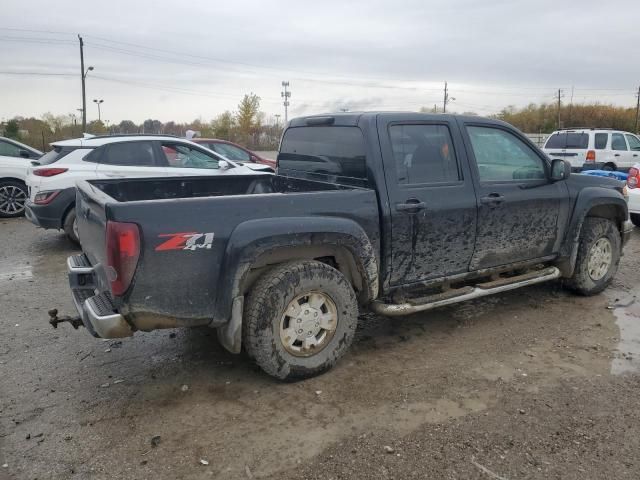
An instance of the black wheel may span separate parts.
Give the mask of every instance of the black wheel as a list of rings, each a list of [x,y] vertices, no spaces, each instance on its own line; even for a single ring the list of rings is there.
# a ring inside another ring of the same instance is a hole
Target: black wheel
[[[573,276],[569,279],[568,286],[578,293],[587,296],[599,293],[605,289],[611,282],[618,268],[621,250],[621,241],[620,234],[615,223],[608,219],[592,217],[587,217],[583,224],[579,242],[576,264]]]
[[[616,170],[616,166],[613,164],[605,164],[602,168],[602,170],[607,171],[614,171]]]
[[[75,208],[71,208],[65,217],[63,225],[63,229],[68,239],[79,246],[78,229],[77,231],[76,213]]]
[[[13,180],[2,180],[0,183],[0,217],[7,218],[11,218],[23,216],[25,211],[25,204],[28,197],[28,193],[26,185],[21,182]]]
[[[634,213],[630,214],[630,219],[635,226],[640,227],[640,214],[632,214]]]
[[[283,380],[292,380],[306,378],[320,374],[331,368],[348,349],[352,342],[356,330],[358,311],[355,294],[350,284],[340,272],[328,265],[315,261],[297,261],[276,267],[259,278],[247,298],[243,327],[243,340],[246,351],[266,373]]]

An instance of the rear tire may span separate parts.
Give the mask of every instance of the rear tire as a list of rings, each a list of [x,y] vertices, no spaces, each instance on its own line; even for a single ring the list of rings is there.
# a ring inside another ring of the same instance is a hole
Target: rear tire
[[[630,219],[635,226],[640,227],[640,214],[632,214],[634,213],[630,214]]]
[[[616,171],[617,169],[617,168],[615,164],[605,164],[602,168],[602,170],[607,171]]]
[[[248,354],[266,373],[282,380],[293,380],[311,377],[327,371],[345,354],[352,342],[356,330],[358,311],[355,293],[346,278],[336,269],[317,261],[299,261],[283,264],[268,272],[258,279],[247,298],[243,327],[243,343]]]
[[[602,292],[611,282],[618,268],[621,251],[621,238],[617,226],[613,221],[603,218],[587,217],[582,225],[575,268],[573,275],[567,283],[568,287],[581,295],[590,296]]]
[[[16,218],[24,215],[25,211],[25,203],[28,197],[28,191],[26,185],[21,182],[13,180],[4,180],[0,182],[0,217],[5,218]]]
[[[63,229],[68,239],[75,244],[78,245],[80,244],[77,231],[76,213],[75,206],[69,211],[65,217],[63,225]]]

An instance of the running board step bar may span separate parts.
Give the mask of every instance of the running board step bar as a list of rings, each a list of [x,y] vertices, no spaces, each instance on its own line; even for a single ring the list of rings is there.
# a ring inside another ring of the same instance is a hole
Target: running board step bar
[[[489,282],[478,284],[474,287],[465,287],[457,290],[456,294],[449,292],[411,300],[410,302],[399,304],[387,304],[376,300],[370,304],[370,309],[375,313],[386,316],[401,316],[429,310],[443,306],[457,303],[498,293],[559,278],[561,274],[557,267],[549,267],[544,269],[526,273],[515,277],[504,278]]]

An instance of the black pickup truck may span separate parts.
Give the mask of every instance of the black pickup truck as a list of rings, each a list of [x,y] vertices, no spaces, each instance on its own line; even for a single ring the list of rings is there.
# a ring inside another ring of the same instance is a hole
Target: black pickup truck
[[[229,351],[239,353],[242,347],[268,373],[281,379],[304,378],[327,370],[346,352],[352,341],[361,309],[389,316],[404,315],[558,278],[579,294],[592,295],[605,289],[616,273],[623,246],[631,231],[622,183],[612,179],[573,175],[567,161],[551,160],[518,131],[504,122],[475,117],[405,113],[349,113],[293,119],[287,126],[280,145],[277,175],[79,181],[77,192],[78,227],[83,254],[68,258],[69,280],[81,321],[94,336],[113,338],[161,328],[208,326],[217,328],[220,341]]]

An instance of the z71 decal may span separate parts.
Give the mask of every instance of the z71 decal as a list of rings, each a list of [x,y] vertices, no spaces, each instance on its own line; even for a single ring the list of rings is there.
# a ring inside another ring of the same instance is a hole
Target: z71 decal
[[[162,234],[159,235],[160,238],[168,238],[168,239],[156,247],[154,251],[183,250],[189,250],[194,251],[198,249],[211,249],[214,238],[214,233],[182,232],[184,233]]]

